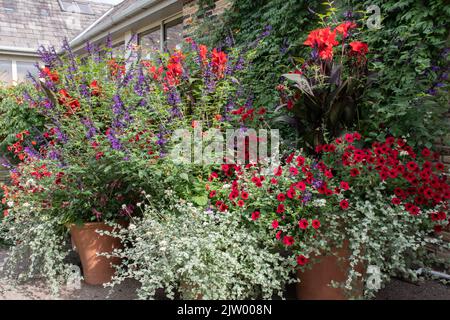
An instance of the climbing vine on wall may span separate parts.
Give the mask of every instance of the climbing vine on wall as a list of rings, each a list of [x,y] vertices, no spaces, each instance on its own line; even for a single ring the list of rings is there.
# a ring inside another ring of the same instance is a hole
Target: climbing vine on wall
[[[449,52],[447,23],[450,19],[450,3],[444,0],[431,0],[427,1],[415,0],[345,0],[333,2],[336,16],[343,20],[356,20],[362,22],[372,14],[366,10],[370,6],[376,6],[380,9],[381,29],[368,28],[363,22],[364,41],[368,42],[371,49],[369,55],[371,61],[370,70],[376,74],[376,84],[369,90],[364,98],[363,119],[360,129],[373,139],[386,133],[407,137],[412,145],[427,145],[435,137],[445,135],[448,131],[447,120],[442,116],[448,109],[448,66]],[[251,86],[257,103],[266,105],[272,111],[278,103],[278,96],[275,89],[280,75],[292,69],[297,57],[305,56],[306,52],[303,43],[309,31],[318,27],[322,17],[330,7],[319,1],[293,0],[234,0],[230,9],[226,12],[221,21],[207,21],[199,27],[197,35],[204,42],[226,47],[232,41],[237,47],[245,48],[263,33],[270,31],[262,40],[252,59],[253,67],[244,80],[246,85]]]

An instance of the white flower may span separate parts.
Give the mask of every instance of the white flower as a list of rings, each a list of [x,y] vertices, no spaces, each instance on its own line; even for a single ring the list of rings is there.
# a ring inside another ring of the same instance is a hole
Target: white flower
[[[324,199],[316,199],[313,201],[313,205],[317,207],[322,207],[326,205],[326,200]]]
[[[8,207],[12,208],[14,206],[14,202],[12,201],[8,201],[10,202],[7,202]]]
[[[22,205],[22,206],[26,208],[30,207],[30,204],[27,202]]]

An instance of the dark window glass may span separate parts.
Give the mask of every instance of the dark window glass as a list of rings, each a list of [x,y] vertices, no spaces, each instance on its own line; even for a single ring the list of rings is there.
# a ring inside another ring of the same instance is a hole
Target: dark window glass
[[[26,62],[18,61],[16,62],[17,68],[17,82],[21,82],[30,81],[27,77],[29,71],[33,76],[37,77],[38,71],[36,67],[34,62]]]
[[[182,17],[177,19],[169,22],[165,24],[165,49],[172,52],[173,50],[177,49],[181,49],[181,47],[180,46],[183,40],[183,21]]]
[[[155,50],[157,51],[161,50],[161,32],[159,28],[154,30],[140,34],[139,37],[139,44],[143,50],[147,52]]]
[[[7,60],[0,60],[0,85],[5,84],[11,84],[12,80],[12,62]]]

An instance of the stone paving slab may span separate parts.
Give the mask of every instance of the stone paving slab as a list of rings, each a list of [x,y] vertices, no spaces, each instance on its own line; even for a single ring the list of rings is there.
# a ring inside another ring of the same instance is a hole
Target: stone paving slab
[[[93,286],[82,283],[80,290],[63,290],[59,296],[52,296],[42,280],[33,280],[19,285],[13,284],[4,278],[0,278],[0,300],[51,300],[55,299],[70,300],[129,300],[137,298],[135,291],[139,284],[137,281],[130,280],[125,282],[119,286],[108,296],[110,289],[99,286]],[[427,280],[421,281],[416,284],[403,281],[394,278],[390,283],[377,294],[376,300],[450,300],[450,285],[445,285],[437,281],[431,280]],[[6,251],[0,248],[0,265],[6,256]],[[287,292],[287,299],[295,299],[295,296]]]

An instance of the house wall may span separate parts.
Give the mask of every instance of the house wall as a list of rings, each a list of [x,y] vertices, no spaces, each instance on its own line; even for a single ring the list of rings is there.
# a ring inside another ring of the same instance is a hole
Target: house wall
[[[198,23],[200,23],[205,17],[213,19],[219,18],[221,14],[223,14],[225,10],[231,6],[231,0],[213,0],[212,5],[203,7],[203,13],[199,15],[200,3],[202,2],[199,0],[183,0],[183,7],[184,31],[187,36],[192,33]]]

